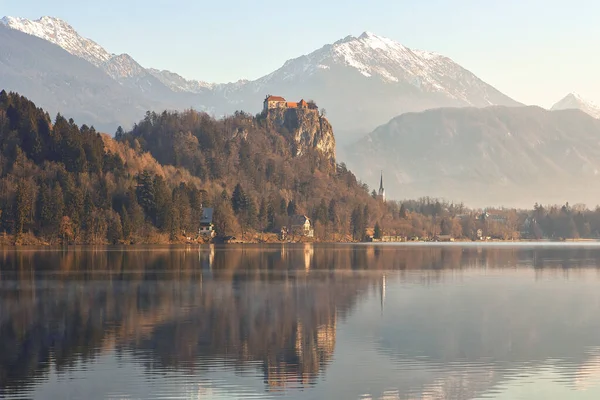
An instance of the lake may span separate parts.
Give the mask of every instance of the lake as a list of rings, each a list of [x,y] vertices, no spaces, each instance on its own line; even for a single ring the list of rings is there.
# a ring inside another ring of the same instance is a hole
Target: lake
[[[600,244],[521,244],[463,245],[459,244],[297,245],[286,244],[177,247],[97,247],[0,249],[0,398],[75,399],[488,399],[600,399]]]

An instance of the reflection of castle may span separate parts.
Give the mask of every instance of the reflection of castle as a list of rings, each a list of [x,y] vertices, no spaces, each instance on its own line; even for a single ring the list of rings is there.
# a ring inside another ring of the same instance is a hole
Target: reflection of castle
[[[282,360],[275,361],[270,359],[266,366],[265,375],[265,381],[268,385],[271,391],[283,388],[305,386],[314,383],[319,373],[328,363],[333,357],[335,348],[336,334],[336,318],[334,314],[330,321],[317,327],[316,331],[312,331],[304,326],[301,321],[298,321],[294,334],[295,338],[293,350],[294,354],[290,354]]]

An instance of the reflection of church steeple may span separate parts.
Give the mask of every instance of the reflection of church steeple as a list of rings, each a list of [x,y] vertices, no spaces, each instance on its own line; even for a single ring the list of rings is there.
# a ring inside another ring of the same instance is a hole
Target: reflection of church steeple
[[[385,275],[383,275],[380,284],[380,299],[381,315],[383,315],[384,311],[385,300],[386,290],[386,279]]]

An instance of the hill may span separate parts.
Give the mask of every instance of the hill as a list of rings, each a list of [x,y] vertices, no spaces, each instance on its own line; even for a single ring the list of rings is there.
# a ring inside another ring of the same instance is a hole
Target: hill
[[[345,166],[336,164],[334,153],[335,141],[330,123],[315,110],[292,109],[275,111],[255,117],[239,112],[230,117],[218,120],[197,111],[149,113],[129,132],[119,131],[115,140],[86,125],[80,126],[58,114],[53,123],[48,114],[24,97],[2,91],[0,97],[0,229],[13,236],[16,243],[33,243],[37,240],[52,243],[135,243],[178,242],[189,236],[195,239],[203,207],[215,207],[215,223],[220,234],[241,235],[276,231],[289,224],[291,215],[304,214],[312,218],[318,239],[341,238],[351,234],[361,239],[367,225],[388,212],[384,204],[371,197],[367,190]]]
[[[600,122],[579,110],[549,111],[536,107],[490,107],[485,109],[465,108],[439,109],[400,115],[346,149],[348,163],[366,182],[376,182],[381,169],[385,171],[387,192],[394,198],[416,198],[422,196],[436,196],[463,202],[475,206],[489,206],[496,205],[528,207],[537,202],[563,204],[567,201],[597,204],[600,198]]]

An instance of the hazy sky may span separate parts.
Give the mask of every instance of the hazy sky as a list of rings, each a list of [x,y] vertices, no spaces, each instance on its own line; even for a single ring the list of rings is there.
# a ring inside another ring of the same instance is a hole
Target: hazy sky
[[[600,23],[600,3],[596,0],[371,0],[367,1],[339,0],[308,1],[224,0],[106,0],[93,2],[85,0],[0,0],[1,14],[33,19],[45,15],[56,16],[66,20],[81,34],[94,40],[113,53],[128,53],[144,66],[171,70],[186,77],[214,82],[223,82],[258,78],[278,68],[288,59],[302,55],[349,35],[357,36],[366,30],[391,38],[409,47],[439,52],[451,58],[503,92],[521,102],[549,106],[572,90],[600,104]]]

